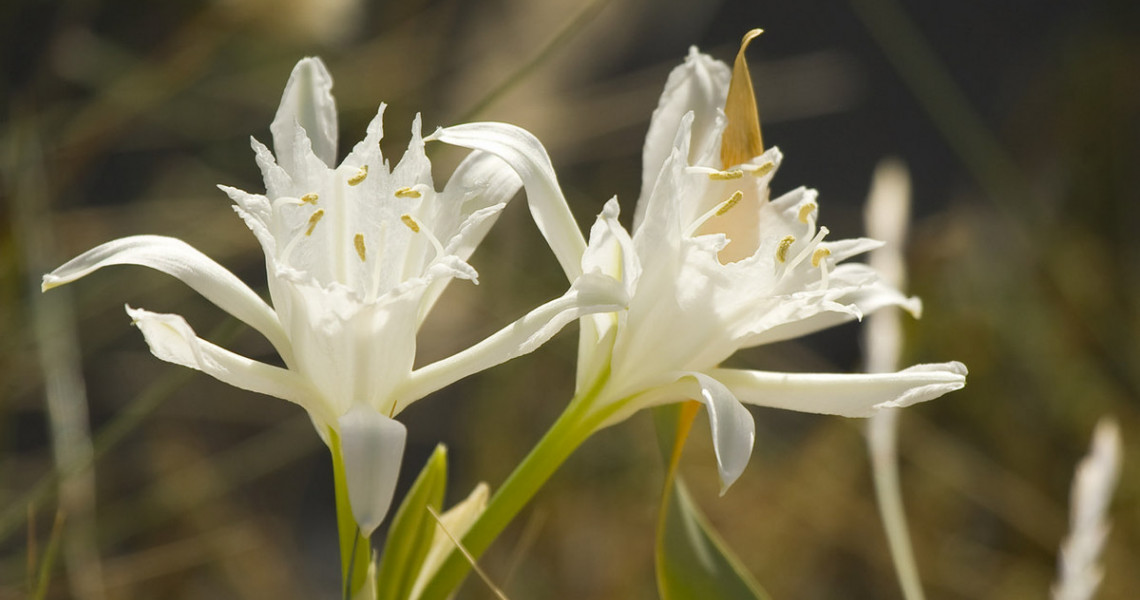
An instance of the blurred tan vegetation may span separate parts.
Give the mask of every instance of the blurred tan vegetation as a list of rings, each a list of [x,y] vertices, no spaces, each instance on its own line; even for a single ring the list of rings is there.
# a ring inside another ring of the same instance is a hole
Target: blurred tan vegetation
[[[386,153],[399,158],[414,114],[422,111],[426,130],[472,118],[510,121],[534,131],[548,148],[574,211],[584,225],[616,193],[629,217],[639,184],[641,139],[667,74],[692,44],[727,60],[747,28],[768,30],[750,51],[766,138],[787,155],[775,191],[806,185],[820,189],[824,222],[840,237],[856,236],[873,165],[887,154],[903,157],[913,171],[916,214],[908,256],[912,291],[925,299],[925,317],[908,325],[909,362],[961,360],[972,370],[966,390],[906,411],[900,423],[903,483],[919,565],[931,598],[1028,598],[1046,595],[1066,525],[1069,481],[1099,416],[1114,415],[1122,425],[1125,467],[1114,506],[1102,599],[1140,595],[1140,121],[1140,9],[1122,0],[950,4],[863,0],[846,3],[687,2],[676,0],[527,1],[187,0],[176,2],[9,0],[0,7],[0,178],[0,598],[27,597],[48,552],[57,505],[66,506],[57,558],[46,582],[48,598],[334,598],[338,567],[329,459],[300,409],[275,399],[255,396],[152,358],[121,305],[184,314],[201,334],[260,360],[275,360],[268,345],[176,281],[144,269],[116,267],[47,295],[39,294],[40,274],[95,244],[134,233],[182,237],[257,287],[265,285],[261,252],[214,184],[262,189],[247,136],[268,141],[268,127],[290,68],[302,56],[320,54],[335,78],[343,156],[381,101],[388,102]],[[860,422],[756,409],[758,443],[748,472],[720,499],[710,445],[699,424],[686,454],[686,475],[711,519],[775,598],[895,598],[898,592],[874,502]],[[651,539],[662,474],[649,417],[643,414],[588,441],[484,559],[487,572],[513,598],[655,598]],[[556,416],[572,391],[575,336],[565,333],[541,351],[453,386],[406,411],[410,443],[400,489],[406,488],[437,441],[451,447],[450,503],[484,480],[497,486]],[[481,285],[453,284],[421,336],[420,362],[458,350],[562,291],[563,278],[519,200],[508,210],[474,258]],[[740,353],[738,363],[777,371],[859,370],[856,324],[791,343]],[[56,459],[82,464],[96,456],[57,493]],[[438,187],[461,155],[437,147]],[[467,582],[462,597],[491,597],[477,581]]]

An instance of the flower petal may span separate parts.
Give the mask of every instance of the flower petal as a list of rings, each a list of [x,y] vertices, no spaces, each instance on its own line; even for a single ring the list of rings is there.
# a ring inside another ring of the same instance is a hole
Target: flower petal
[[[755,427],[753,418],[749,412],[737,399],[729,388],[715,378],[699,372],[686,373],[687,378],[694,380],[699,387],[699,393],[692,397],[706,406],[721,482],[721,494],[722,496],[741,474],[749,462],[755,439]]]
[[[320,58],[308,57],[298,62],[292,71],[282,96],[281,102],[270,127],[273,139],[277,163],[288,173],[292,173],[303,166],[295,162],[296,126],[302,127],[311,143],[313,153],[329,167],[335,166],[337,143],[337,130],[335,102],[331,94],[332,78]]]
[[[628,298],[621,284],[610,277],[594,273],[587,273],[578,278],[564,295],[533,310],[523,317],[473,346],[454,355],[413,371],[403,387],[397,393],[396,414],[412,402],[467,376],[531,352],[543,344],[569,323],[585,315],[601,312],[611,312],[625,308]]]
[[[292,359],[291,345],[274,310],[243,282],[229,271],[190,245],[178,239],[164,236],[142,235],[117,239],[98,246],[74,258],[43,277],[42,287],[44,291],[76,280],[106,266],[117,265],[136,265],[150,267],[175,277],[224,310],[263,334],[273,345],[288,364]]]
[[[685,157],[690,164],[700,164],[700,159],[707,155],[715,156],[718,151],[720,133],[724,126],[722,110],[724,106],[732,73],[725,64],[699,52],[696,47],[692,47],[683,64],[672,70],[658,104],[652,115],[643,151],[642,185],[634,220],[634,230],[639,227],[648,203],[648,196],[652,192],[665,161],[673,149],[673,143],[683,115],[692,110],[694,114],[690,155]]]
[[[369,537],[382,522],[391,505],[405,448],[407,430],[403,424],[363,405],[356,405],[338,419],[340,438],[350,505],[354,517],[364,537]]]
[[[427,139],[491,153],[508,163],[520,177],[527,192],[528,203],[533,219],[550,246],[570,281],[574,281],[581,272],[581,258],[586,246],[586,242],[561,191],[547,152],[535,136],[523,129],[506,123],[480,122],[439,129]]]
[[[729,388],[741,402],[762,406],[822,414],[830,414],[851,417],[868,417],[881,408],[899,408],[936,398],[950,392],[964,387],[967,369],[961,362],[916,365],[896,373],[874,374],[810,374],[769,372],[749,370],[717,369],[709,373]]]
[[[307,380],[292,371],[253,360],[220,347],[198,337],[186,321],[180,315],[156,313],[127,306],[126,310],[133,323],[142,333],[152,353],[161,360],[198,370],[234,387],[281,398],[300,405],[319,423],[330,423],[334,417]]]

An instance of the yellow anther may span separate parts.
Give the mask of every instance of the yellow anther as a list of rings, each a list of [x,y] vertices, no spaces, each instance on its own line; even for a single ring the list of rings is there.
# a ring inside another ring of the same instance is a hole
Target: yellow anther
[[[786,262],[789,249],[795,243],[796,239],[793,235],[787,235],[779,241],[776,251],[776,260],[781,263]]]
[[[418,191],[410,187],[402,187],[394,191],[395,197],[402,198],[419,198],[423,195]]]
[[[360,259],[362,262],[366,260],[366,249],[363,234],[358,233],[354,237],[354,246]]]
[[[710,180],[732,180],[740,178],[745,174],[742,169],[733,169],[726,171],[719,171],[713,172],[708,175]]]
[[[802,223],[807,224],[809,216],[817,209],[817,204],[809,202],[801,206],[798,215],[798,220]]]
[[[418,223],[409,215],[406,214],[401,216],[401,221],[411,230],[416,233],[420,233],[420,227]]]
[[[772,172],[776,165],[771,161],[767,161],[761,165],[755,170],[752,173],[752,175],[758,177],[762,177]]]
[[[319,199],[318,194],[314,193],[309,193],[301,197],[302,204],[311,204],[316,205]]]
[[[310,236],[313,232],[318,222],[322,219],[325,214],[323,210],[316,210],[311,216],[308,222],[308,227],[305,233],[306,236]]]
[[[347,180],[347,182],[350,186],[354,186],[359,184],[364,181],[367,176],[368,172],[368,165],[363,165],[358,169],[357,173]]]
[[[831,251],[825,247],[819,247],[813,252],[812,259],[812,267],[819,267],[822,260],[827,257],[831,255]]]
[[[715,214],[716,216],[720,216],[726,213],[738,204],[743,198],[743,194],[741,191],[737,190],[719,207]]]
[[[744,35],[734,64],[725,106],[725,113],[729,122],[722,136],[721,157],[723,169],[742,164],[763,153],[763,147],[756,101],[745,55],[745,50],[751,41],[763,31],[759,29],[753,29]]]

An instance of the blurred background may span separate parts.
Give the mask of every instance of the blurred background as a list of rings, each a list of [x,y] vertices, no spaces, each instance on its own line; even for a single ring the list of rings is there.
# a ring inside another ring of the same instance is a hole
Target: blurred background
[[[1121,423],[1126,453],[1105,560],[1104,599],[1140,595],[1140,130],[1140,4],[1127,0],[933,3],[895,0],[772,2],[653,0],[419,0],[181,0],[176,2],[7,0],[0,8],[0,534],[0,598],[24,598],[51,540],[57,506],[68,513],[48,589],[49,598],[336,598],[339,575],[329,459],[302,410],[154,359],[122,310],[123,303],[184,315],[201,335],[252,357],[274,361],[269,345],[177,281],[139,267],[117,267],[41,296],[40,275],[96,243],[141,232],[181,237],[262,290],[265,278],[261,251],[214,184],[263,190],[247,138],[269,141],[268,127],[291,67],[303,55],[321,55],[334,75],[342,157],[383,100],[387,105],[385,152],[401,156],[415,112],[422,112],[425,130],[470,119],[510,121],[534,131],[549,150],[575,214],[584,225],[616,193],[628,219],[638,194],[642,138],[668,73],[693,44],[727,62],[750,27],[766,29],[749,52],[766,141],[787,156],[774,185],[776,194],[803,185],[819,189],[823,220],[839,239],[862,234],[861,214],[875,164],[899,156],[912,170],[915,209],[908,258],[911,291],[925,299],[925,318],[907,324],[906,363],[961,359],[971,370],[965,390],[906,411],[901,420],[902,478],[919,567],[931,598],[1038,598],[1048,593],[1067,520],[1069,484],[1098,418],[1111,414]],[[721,499],[706,427],[698,423],[682,466],[701,506],[757,579],[777,598],[898,598],[899,593],[874,502],[861,421],[756,409],[758,439],[750,468]],[[568,463],[481,562],[510,598],[654,598],[653,535],[663,472],[648,414],[595,435]],[[568,330],[537,353],[461,382],[402,413],[410,432],[403,491],[439,441],[450,448],[449,505],[484,480],[496,487],[554,419],[571,394],[576,337]],[[482,284],[453,284],[420,337],[421,364],[465,347],[564,290],[564,279],[520,201],[515,201],[473,258]],[[858,324],[739,354],[733,363],[774,370],[851,372],[861,369]],[[436,147],[437,188],[463,154]],[[82,464],[93,456],[95,465],[59,480],[55,464]],[[466,583],[461,598],[492,597],[478,580]]]

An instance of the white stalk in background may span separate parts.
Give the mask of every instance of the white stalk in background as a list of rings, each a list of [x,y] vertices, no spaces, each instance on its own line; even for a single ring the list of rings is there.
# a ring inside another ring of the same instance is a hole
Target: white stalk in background
[[[1109,532],[1107,513],[1120,473],[1122,452],[1119,428],[1114,419],[1102,418],[1095,430],[1089,454],[1078,465],[1072,486],[1070,502],[1070,532],[1060,548],[1058,580],[1052,590],[1052,600],[1092,600],[1104,575],[1099,559]]]
[[[904,597],[908,600],[922,600],[924,595],[907,525],[899,480],[897,445],[898,409],[885,409],[877,412],[868,422],[867,433],[876,495],[892,558]],[[901,290],[905,287],[906,279],[905,265],[901,250],[906,240],[910,211],[911,190],[909,176],[905,167],[900,161],[888,159],[880,163],[876,169],[864,216],[868,236],[886,242],[884,247],[871,253],[869,263],[883,281]],[[895,371],[898,367],[903,339],[900,311],[887,307],[868,317],[863,338],[867,371],[874,373]]]
[[[62,294],[54,297],[34,297],[29,300],[36,348],[43,376],[46,411],[58,481],[59,511],[67,516],[62,541],[69,591],[75,600],[100,600],[106,597],[96,535],[96,485],[88,407],[72,299],[70,295]],[[3,163],[3,179],[7,181],[16,219],[16,234],[27,274],[38,273],[54,262],[55,245],[51,230],[49,185],[43,169],[43,153],[34,131],[34,120],[17,118],[9,138]]]

